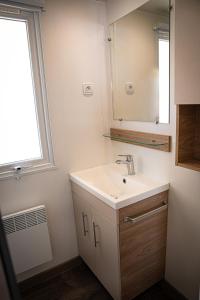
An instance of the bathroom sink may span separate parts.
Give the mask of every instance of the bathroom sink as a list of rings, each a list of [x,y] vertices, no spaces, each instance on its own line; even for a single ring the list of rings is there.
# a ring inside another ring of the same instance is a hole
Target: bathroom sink
[[[108,164],[85,170],[77,172],[71,173],[70,176],[71,181],[77,184],[113,208],[118,209],[152,196],[169,189],[169,183],[164,182],[160,182],[154,181],[147,177],[142,174],[127,176],[127,170],[126,166],[113,164]]]

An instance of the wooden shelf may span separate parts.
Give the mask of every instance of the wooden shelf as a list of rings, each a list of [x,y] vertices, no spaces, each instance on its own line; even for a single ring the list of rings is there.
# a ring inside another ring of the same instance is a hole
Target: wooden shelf
[[[170,136],[157,134],[141,132],[129,130],[115,128],[111,128],[109,134],[104,134],[104,137],[110,138],[111,140],[119,142],[127,143],[152,149],[168,152],[172,151],[171,150],[170,148],[171,142],[171,138]]]
[[[177,105],[177,133],[176,156],[176,165],[179,166],[190,169],[200,172],[200,105],[190,104],[192,105]]]

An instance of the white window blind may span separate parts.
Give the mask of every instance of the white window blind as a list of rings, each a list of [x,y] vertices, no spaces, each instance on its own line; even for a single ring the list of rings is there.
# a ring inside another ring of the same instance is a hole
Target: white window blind
[[[16,0],[8,1],[10,0],[4,1],[6,0],[1,0],[0,3],[7,4],[23,4],[28,6],[32,6],[41,7],[41,8],[45,6],[45,0]]]

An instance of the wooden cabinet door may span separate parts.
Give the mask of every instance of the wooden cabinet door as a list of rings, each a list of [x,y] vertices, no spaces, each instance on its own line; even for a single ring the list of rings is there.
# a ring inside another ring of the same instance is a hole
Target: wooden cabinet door
[[[120,274],[118,238],[118,227],[105,218],[94,212],[92,221],[93,231],[94,241],[93,239],[93,244],[95,251],[95,257],[96,263],[95,274],[115,300],[119,300],[121,291]]]
[[[91,210],[89,206],[86,201],[82,200],[79,196],[74,194],[73,196],[74,206],[75,218],[77,234],[78,244],[79,250],[79,254],[92,270],[94,273],[95,269],[95,260],[93,242],[92,220]]]
[[[200,104],[200,61],[199,57],[200,53],[200,37],[199,33],[200,23],[200,0],[172,0],[175,5],[172,10],[172,20],[175,25],[175,39],[174,43],[175,49],[175,104]],[[173,30],[172,32],[172,39],[173,37]]]
[[[167,193],[162,193],[142,201],[140,203],[132,205],[121,210],[120,216],[121,220],[120,227],[120,255],[121,273],[122,295],[122,300],[128,300],[132,299],[160,280],[164,277],[165,265],[166,238],[167,230],[167,207],[166,203],[167,199]],[[137,218],[138,221],[134,223],[128,222],[125,218],[130,216],[133,219]]]

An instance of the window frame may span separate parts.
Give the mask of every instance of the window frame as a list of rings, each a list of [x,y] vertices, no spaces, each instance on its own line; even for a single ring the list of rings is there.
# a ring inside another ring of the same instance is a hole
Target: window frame
[[[29,47],[30,59],[35,100],[35,105],[38,129],[40,141],[42,158],[40,159],[27,160],[19,161],[12,163],[5,164],[0,167],[0,179],[3,179],[15,176],[13,177],[19,178],[23,175],[55,168],[55,165],[53,153],[49,118],[48,111],[47,97],[45,80],[44,65],[43,61],[41,37],[40,28],[40,9],[34,9],[14,6],[9,13],[9,6],[5,6],[6,8],[6,13],[0,9],[0,18],[6,19],[17,20],[21,20],[26,22]]]

